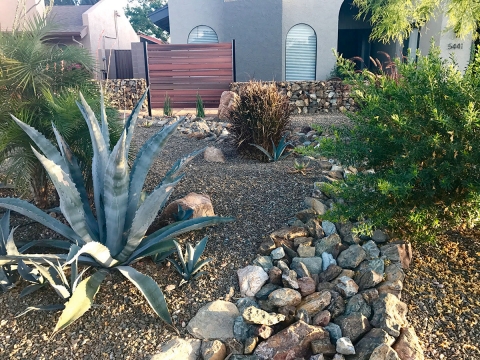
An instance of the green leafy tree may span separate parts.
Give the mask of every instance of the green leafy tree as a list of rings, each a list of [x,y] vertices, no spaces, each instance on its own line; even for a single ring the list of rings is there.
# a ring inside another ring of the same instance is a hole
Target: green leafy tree
[[[480,2],[476,0],[419,0],[415,1],[395,0],[353,0],[353,4],[359,8],[359,17],[369,19],[373,26],[371,38],[387,42],[394,40],[402,40],[408,38],[413,27],[423,26],[428,21],[443,12],[447,15],[449,20],[448,27],[454,30],[458,37],[464,37],[471,33],[476,33],[480,23]]]
[[[358,112],[349,115],[355,126],[338,130],[336,138],[324,140],[321,144],[322,155],[338,157],[345,166],[354,165],[360,170],[358,175],[349,175],[345,181],[323,186],[323,191],[330,195],[345,200],[336,205],[330,216],[336,220],[357,219],[369,219],[374,226],[388,226],[395,234],[412,238],[433,240],[437,234],[449,229],[477,225],[480,218],[480,150],[480,79],[478,75],[480,67],[480,54],[478,53],[463,76],[450,61],[441,59],[439,48],[432,47],[428,56],[420,56],[417,62],[396,62],[397,71],[394,75],[374,74],[367,71],[356,73],[348,68],[353,95],[359,107]]]
[[[128,0],[128,4],[125,9],[125,13],[135,31],[143,33],[166,41],[169,37],[169,33],[155,25],[148,17],[149,14],[162,7],[167,3],[167,0]]]

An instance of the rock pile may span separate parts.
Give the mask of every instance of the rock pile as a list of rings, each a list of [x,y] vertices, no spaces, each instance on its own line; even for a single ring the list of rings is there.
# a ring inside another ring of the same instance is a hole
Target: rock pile
[[[133,109],[145,92],[147,88],[146,79],[110,79],[101,81],[105,90],[105,94],[108,104],[120,110],[133,110]],[[143,112],[148,109],[148,99],[146,99],[142,107]]]
[[[211,117],[200,118],[193,115],[191,116],[186,116],[183,122],[178,126],[177,130],[183,134],[200,139],[206,139],[212,141],[222,141],[230,135],[229,129],[231,125],[227,122],[221,121],[217,118]],[[171,124],[178,120],[178,117],[155,117],[143,116],[143,126],[152,127],[150,126],[161,127]]]
[[[423,352],[414,330],[406,321],[407,305],[400,300],[405,276],[404,269],[408,268],[412,257],[411,244],[401,241],[390,241],[386,232],[376,230],[371,237],[357,233],[353,223],[335,224],[325,220],[319,220],[333,203],[318,188],[318,183],[313,195],[305,200],[306,209],[299,212],[287,227],[274,231],[260,246],[253,264],[237,271],[241,296],[234,305],[224,301],[207,304],[191,321],[187,328],[192,335],[199,339],[220,341],[224,348],[219,343],[215,346],[223,352],[214,359],[232,359],[261,360],[297,359],[312,360],[424,360]],[[344,175],[344,170],[337,166],[324,164],[323,181],[332,181]],[[200,353],[201,346],[193,347],[189,342],[186,347],[196,350],[200,359],[213,359]]]

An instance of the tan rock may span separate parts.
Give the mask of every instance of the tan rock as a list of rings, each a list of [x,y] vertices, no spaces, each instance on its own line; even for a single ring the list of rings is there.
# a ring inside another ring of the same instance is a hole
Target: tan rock
[[[167,206],[163,211],[160,217],[160,220],[172,220],[174,215],[178,214],[178,206],[180,205],[184,211],[191,209],[193,210],[192,218],[195,218],[211,216],[215,216],[213,206],[209,195],[193,193],[193,192],[182,198],[174,201]]]
[[[205,341],[203,342],[201,347],[202,359],[205,360],[224,360],[227,354],[225,345],[220,341],[218,340],[214,340],[212,341]]]
[[[222,150],[214,147],[209,147],[205,148],[204,155],[204,159],[208,162],[225,163],[226,161],[223,153]]]
[[[386,344],[382,344],[376,348],[375,349],[368,360],[400,360],[397,353],[390,346]]]
[[[230,91],[227,91],[223,92],[220,99],[220,103],[218,111],[218,118],[221,120],[229,120],[230,118],[230,111],[234,109],[235,104],[235,100],[240,97],[234,92]]]
[[[424,354],[422,349],[418,338],[413,327],[407,327],[401,329],[400,335],[396,342],[393,346],[393,349],[397,352],[398,356],[401,360],[424,360]]]

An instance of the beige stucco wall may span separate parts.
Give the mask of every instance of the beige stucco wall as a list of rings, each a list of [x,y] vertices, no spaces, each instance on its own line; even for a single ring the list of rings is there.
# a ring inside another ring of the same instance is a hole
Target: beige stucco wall
[[[129,50],[132,42],[138,42],[139,38],[133,29],[130,23],[123,12],[122,5],[116,0],[103,0],[98,3],[87,10],[82,16],[84,25],[88,26],[88,34],[81,41],[83,45],[91,51],[92,55],[97,61],[97,65],[100,71],[103,67],[103,60],[98,56],[99,50],[103,55],[105,49]]]
[[[26,19],[30,19],[35,16],[43,15],[45,10],[45,6],[44,1],[32,0],[0,0],[0,29],[3,31],[7,30],[11,30],[12,28],[17,11],[18,7],[18,13],[21,18]]]

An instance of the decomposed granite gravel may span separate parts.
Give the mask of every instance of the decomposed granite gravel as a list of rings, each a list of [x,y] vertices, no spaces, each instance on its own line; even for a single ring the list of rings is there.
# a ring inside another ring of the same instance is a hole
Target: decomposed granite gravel
[[[151,260],[145,259],[134,265],[136,269],[154,278],[163,290],[176,325],[182,336],[187,337],[186,325],[200,307],[211,300],[240,298],[236,270],[252,262],[259,245],[268,234],[280,228],[302,208],[304,198],[311,195],[315,174],[320,171],[314,160],[309,163],[312,170],[305,175],[289,173],[293,166],[293,156],[281,162],[268,164],[238,156],[234,147],[227,142],[214,144],[205,140],[197,140],[177,133],[170,139],[166,148],[152,168],[147,180],[147,188],[153,188],[173,162],[184,154],[211,145],[222,148],[227,161],[223,164],[205,162],[201,156],[191,162],[185,171],[186,176],[176,188],[170,200],[182,197],[193,191],[210,195],[217,216],[235,216],[235,222],[187,234],[181,241],[197,242],[207,234],[209,239],[204,256],[213,258],[206,276],[179,288],[180,277],[171,266],[154,264]],[[106,279],[96,297],[94,306],[79,320],[64,331],[50,338],[60,313],[31,312],[20,318],[14,317],[30,305],[57,303],[59,299],[51,289],[47,288],[19,300],[18,295],[25,284],[21,283],[10,292],[0,295],[0,359],[147,359],[156,352],[162,343],[176,335],[155,316],[137,289],[117,273],[112,273]],[[441,238],[437,246],[415,246],[414,259],[407,275],[402,299],[409,305],[409,320],[415,328],[424,348],[427,359],[480,359],[480,325],[479,232],[459,235],[450,234]],[[16,234],[16,239],[26,240],[52,237],[52,232],[17,215],[12,217],[12,225],[21,225]],[[325,126],[347,122],[342,115],[318,115],[292,118],[295,129],[315,123]],[[159,128],[138,127],[134,141],[137,147]]]

